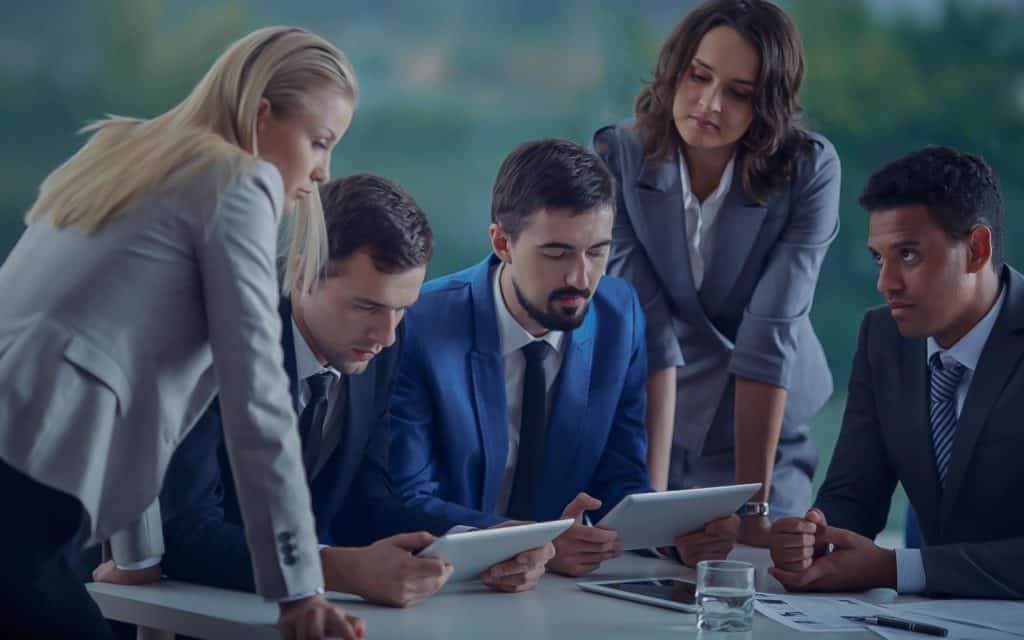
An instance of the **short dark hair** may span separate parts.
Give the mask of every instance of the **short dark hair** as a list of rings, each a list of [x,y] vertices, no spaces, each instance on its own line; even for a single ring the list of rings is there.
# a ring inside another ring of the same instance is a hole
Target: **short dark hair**
[[[753,97],[753,120],[739,142],[737,168],[743,187],[750,196],[762,203],[785,182],[795,177],[797,160],[801,152],[807,149],[811,140],[801,125],[802,110],[797,97],[804,75],[804,54],[798,30],[782,10],[768,0],[707,0],[689,12],[666,39],[660,50],[652,79],[635,100],[636,126],[644,146],[645,156],[663,162],[675,154],[681,142],[673,117],[673,104],[678,87],[691,64],[700,42],[709,31],[720,26],[732,27],[759,52],[761,63]]]
[[[582,214],[602,205],[614,205],[614,182],[606,166],[598,156],[572,141],[563,139],[549,138],[522,144],[505,159],[498,172],[493,189],[491,219],[515,240],[525,227],[530,216],[543,208],[569,209],[573,214]]]
[[[997,175],[981,157],[945,146],[928,146],[893,161],[872,174],[859,199],[860,205],[870,212],[881,211],[903,206],[924,205],[931,219],[943,229],[952,240],[959,241],[976,225],[985,225],[991,229],[992,243],[992,266],[998,272],[1002,268],[1004,257],[1002,232],[1004,215],[1004,206]]]
[[[329,263],[345,260],[360,249],[367,248],[376,268],[383,273],[399,273],[427,264],[433,252],[432,232],[424,213],[411,196],[395,183],[383,177],[371,174],[361,173],[330,181],[320,186],[320,196],[326,222]]]

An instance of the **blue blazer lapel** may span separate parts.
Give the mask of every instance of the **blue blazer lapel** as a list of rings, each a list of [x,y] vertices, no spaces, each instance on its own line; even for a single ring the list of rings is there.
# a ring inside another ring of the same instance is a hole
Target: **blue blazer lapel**
[[[484,468],[479,509],[486,512],[493,512],[502,480],[508,452],[508,412],[505,391],[504,368],[491,282],[491,267],[497,263],[497,258],[492,256],[475,268],[470,284],[473,318],[473,344],[468,356],[471,388],[484,462]]]
[[[760,233],[768,208],[751,200],[743,190],[740,176],[736,175],[714,222],[712,237],[715,243],[709,264],[705,265],[705,275],[699,298],[703,308],[707,310],[709,316],[714,316],[721,307],[730,293]]]
[[[292,326],[292,306],[288,297],[282,297],[279,306],[279,313],[281,317],[282,329],[281,342],[283,350],[283,365],[289,380],[289,389],[294,409],[297,415],[299,411],[299,384],[295,354]]]
[[[957,496],[967,472],[976,442],[986,423],[988,416],[1024,355],[1024,277],[1004,266],[1004,284],[1007,288],[1006,301],[982,352],[964,404],[954,442],[946,484],[941,503],[941,523],[950,522]]]
[[[554,394],[545,437],[545,451],[542,475],[538,482],[538,501],[543,500],[552,493],[543,490],[548,486],[559,486],[572,474],[573,466],[572,462],[586,433],[587,416],[597,319],[595,312],[591,309],[580,327],[566,335],[565,355],[554,388]],[[560,513],[565,504],[543,505],[538,511],[542,513]]]

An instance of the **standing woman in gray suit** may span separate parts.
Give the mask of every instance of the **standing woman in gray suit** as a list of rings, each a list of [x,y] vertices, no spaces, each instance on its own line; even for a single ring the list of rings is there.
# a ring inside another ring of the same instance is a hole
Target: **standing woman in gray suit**
[[[594,145],[618,180],[618,211],[608,272],[628,278],[636,287],[646,314],[649,366],[647,419],[650,477],[655,488],[680,488],[733,482],[763,482],[763,488],[741,512],[744,517],[718,523],[680,546],[698,556],[713,557],[726,553],[738,531],[740,542],[765,546],[768,541],[768,516],[802,514],[809,504],[817,454],[806,424],[832,393],[832,378],[809,315],[821,263],[838,230],[840,166],[835,150],[826,139],[801,128],[797,96],[804,70],[802,46],[795,26],[779,8],[764,0],[708,0],[686,15],[663,44],[651,82],[636,99],[635,118],[597,131]]]
[[[94,132],[83,148],[47,177],[27,218],[28,227],[0,270],[0,552],[1,637],[109,637],[109,630],[72,568],[78,549],[104,541],[119,530],[161,525],[153,509],[171,454],[218,391],[259,593],[281,603],[280,625],[285,637],[362,636],[361,621],[328,604],[320,595],[323,583],[308,493],[281,354],[275,255],[280,214],[296,210],[295,231],[286,287],[312,285],[322,263],[325,232],[316,184],[327,179],[332,148],[348,127],[357,96],[355,76],[344,55],[323,39],[298,28],[265,28],[230,46],[182,104],[150,120],[111,117],[88,128]],[[162,547],[122,551],[128,559],[161,554]]]

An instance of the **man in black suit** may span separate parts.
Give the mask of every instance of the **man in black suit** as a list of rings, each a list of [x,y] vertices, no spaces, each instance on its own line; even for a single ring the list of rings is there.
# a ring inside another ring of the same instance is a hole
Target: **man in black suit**
[[[1024,598],[1024,511],[1017,506],[1024,481],[1024,428],[1024,276],[1003,262],[1003,201],[994,172],[980,157],[943,147],[927,147],[889,164],[873,175],[859,201],[870,213],[869,248],[880,268],[877,286],[889,305],[866,313],[854,358],[843,425],[828,473],[812,510],[803,518],[780,519],[772,528],[773,573],[788,589],[844,592],[886,586],[907,593],[1014,599]],[[871,541],[884,528],[895,483],[902,483],[921,524],[922,549],[886,550]]]
[[[384,178],[363,174],[330,182],[320,189],[327,227],[329,259],[322,278],[308,296],[296,294],[281,301],[283,355],[298,423],[316,520],[326,589],[357,594],[381,605],[408,606],[434,593],[445,583],[453,568],[440,560],[417,558],[413,554],[459,523],[404,506],[392,492],[387,461],[389,441],[389,401],[395,365],[401,351],[404,311],[417,300],[432,250],[432,234],[423,212],[401,188]],[[160,498],[166,550],[159,568],[171,578],[233,589],[254,590],[253,577],[216,401],[174,454]],[[534,587],[554,551],[550,544],[488,569],[480,580],[498,590],[517,591]],[[106,564],[97,569],[97,579],[116,582],[139,581],[134,573]]]

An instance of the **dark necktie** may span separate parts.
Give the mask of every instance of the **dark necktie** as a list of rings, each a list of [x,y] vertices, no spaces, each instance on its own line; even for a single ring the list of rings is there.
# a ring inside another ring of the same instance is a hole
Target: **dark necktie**
[[[324,371],[305,378],[310,390],[310,396],[299,418],[299,431],[301,439],[303,460],[307,475],[311,478],[319,455],[323,433],[323,425],[326,418],[328,401],[328,393],[333,376],[330,372]]]
[[[522,520],[533,520],[535,488],[544,458],[544,447],[547,422],[546,411],[546,380],[543,366],[544,360],[552,348],[546,341],[538,340],[530,343],[522,348],[526,362],[523,388],[522,411],[517,461],[508,513],[510,518]]]
[[[944,365],[938,352],[932,355],[929,362],[930,378],[929,396],[930,400],[930,422],[936,465],[940,487],[943,486],[950,462],[953,444],[958,426],[957,407],[957,391],[966,367],[959,363],[949,366]]]

